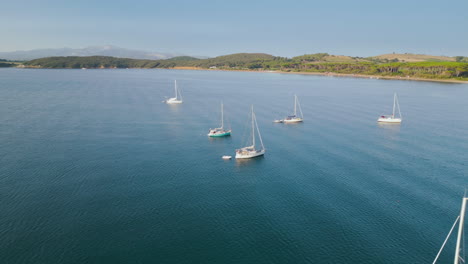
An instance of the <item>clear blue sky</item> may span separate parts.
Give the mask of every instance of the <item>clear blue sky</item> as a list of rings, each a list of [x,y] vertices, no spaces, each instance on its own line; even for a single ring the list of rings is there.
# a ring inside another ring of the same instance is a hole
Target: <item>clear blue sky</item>
[[[172,52],[193,55],[214,56],[242,52],[263,52],[281,56],[294,56],[308,53],[325,52],[338,55],[369,56],[392,52],[403,53],[421,53],[437,55],[468,55],[468,0],[435,1],[431,0],[381,0],[276,1],[235,0],[231,1],[186,1],[180,0],[154,1],[144,0],[124,1],[120,0],[108,1],[101,0],[41,1],[3,0],[0,7],[0,51],[24,50],[42,48],[82,48],[88,46],[110,44],[125,48],[162,52]]]

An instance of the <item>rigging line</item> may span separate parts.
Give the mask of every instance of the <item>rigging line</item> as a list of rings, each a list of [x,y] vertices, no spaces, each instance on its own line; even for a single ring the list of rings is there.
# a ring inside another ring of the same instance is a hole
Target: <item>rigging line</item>
[[[402,117],[400,107],[398,98],[397,97],[396,104],[397,102],[398,111],[399,113],[401,119]]]
[[[183,99],[183,97],[182,97],[180,89],[178,87],[178,91],[180,98],[181,102]]]
[[[257,129],[259,138],[261,143],[262,149],[263,150],[265,149],[264,146],[261,136],[258,126],[257,120],[255,117],[255,125]]]
[[[434,260],[432,264],[435,264],[437,261],[443,249],[449,238],[457,223],[460,217],[460,214],[455,221],[451,229],[444,242],[443,243],[443,244]]]
[[[297,101],[301,115],[301,118],[303,118],[303,114],[301,106],[299,101],[297,98]]]

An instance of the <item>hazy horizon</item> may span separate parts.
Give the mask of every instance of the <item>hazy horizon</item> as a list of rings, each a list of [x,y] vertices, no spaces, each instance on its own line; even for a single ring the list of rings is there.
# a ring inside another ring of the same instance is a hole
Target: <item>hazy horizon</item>
[[[48,48],[34,49],[26,50],[0,51],[0,53],[19,52],[27,52],[43,50],[52,50],[69,49],[76,50],[89,48],[110,46],[114,48],[124,49],[132,51],[144,52],[151,53],[155,53],[159,52],[155,50],[135,49],[128,49],[125,47],[120,47],[115,45],[109,44],[104,45],[97,45],[81,47],[68,47]],[[334,54],[324,51],[319,51],[315,52],[311,52],[286,56],[275,54],[267,53],[271,55],[275,56],[286,57],[290,58],[307,54],[322,53],[328,53],[331,55],[341,56],[364,57],[370,57],[382,55],[395,53],[396,54],[409,54],[422,55],[443,56],[450,57],[459,56],[463,56],[463,54],[454,55],[438,54],[431,54],[403,52],[387,52],[379,54],[375,54],[367,56],[354,55],[344,54]],[[187,54],[176,52],[168,52],[164,54],[175,54],[175,57],[180,56],[188,56],[204,58],[212,58],[220,56],[228,55],[232,54],[243,53],[244,52],[232,52],[224,54],[220,54],[212,56],[208,56],[203,54]],[[75,56],[107,56],[105,55],[72,55]],[[266,53],[261,51],[254,51],[252,52],[246,52],[249,53]],[[110,57],[116,57],[115,55]],[[0,54],[0,59],[2,59],[1,56]]]
[[[324,52],[331,54],[365,57],[391,53],[409,53],[451,56],[468,55],[468,35],[460,33],[468,22],[465,12],[468,7],[468,1],[455,0],[448,6],[435,1],[407,1],[378,2],[365,0],[357,4],[346,1],[336,1],[332,3],[301,1],[290,3],[275,1],[238,1],[231,3],[208,1],[197,3],[181,0],[168,2],[158,1],[107,1],[96,2],[92,1],[66,2],[53,0],[44,2],[24,1],[7,2],[3,4],[0,22],[6,26],[0,28],[3,40],[0,44],[0,52],[7,52],[40,49],[81,48],[92,46],[112,45],[128,49],[167,53],[179,53],[188,55],[214,57],[225,54],[262,52],[278,56],[290,57],[306,54]]]

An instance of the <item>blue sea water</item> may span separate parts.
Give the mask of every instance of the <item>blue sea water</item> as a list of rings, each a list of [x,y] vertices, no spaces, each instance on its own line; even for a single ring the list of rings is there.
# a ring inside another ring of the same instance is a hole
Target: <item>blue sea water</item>
[[[268,73],[169,70],[58,70],[0,69],[0,254],[2,263],[431,263],[459,212],[468,172],[468,85],[464,84],[347,78]],[[264,157],[246,161],[222,160],[221,155],[234,155],[234,150],[243,146],[249,134],[249,108],[253,104],[267,153]],[[380,125],[375,121],[379,115],[391,113],[394,92],[398,93],[403,119],[402,125]],[[219,125],[220,101],[224,102],[227,122],[232,128],[232,138],[207,138],[208,129]],[[285,117],[293,111],[293,94],[298,94],[306,122],[299,124],[274,124],[272,120]],[[185,102],[180,105],[166,105],[161,101],[173,95],[173,82],[176,78]],[[442,255],[440,264],[452,261],[455,245],[453,236]]]

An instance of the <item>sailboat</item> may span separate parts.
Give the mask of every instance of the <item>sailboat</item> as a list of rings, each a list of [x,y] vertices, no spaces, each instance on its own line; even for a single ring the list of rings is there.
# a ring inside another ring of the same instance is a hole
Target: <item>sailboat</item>
[[[167,104],[180,104],[184,101],[182,101],[182,97],[180,91],[178,89],[176,79],[175,81],[175,97],[171,98],[170,98],[167,100],[166,101]]]
[[[256,117],[252,106],[251,110],[252,120],[252,124],[251,122],[252,128],[251,132],[252,134],[252,145],[250,146],[245,147],[236,150],[236,154],[235,158],[238,159],[247,159],[252,158],[263,155],[265,154],[265,150],[258,126],[256,119]],[[257,131],[260,142],[260,146],[256,145],[255,136],[255,130]]]
[[[297,95],[294,95],[294,114],[289,116],[284,119],[280,120],[274,120],[275,123],[294,123],[303,122],[303,115],[302,111]],[[300,116],[297,115],[297,110],[299,107]]]
[[[230,136],[231,134],[231,130],[224,130],[224,118],[223,103],[221,103],[221,126],[218,128],[210,129],[208,135],[210,137],[219,137]]]
[[[392,115],[383,115],[379,117],[377,121],[379,122],[386,123],[400,123],[402,122],[402,118],[400,110],[399,102],[398,101],[397,95],[395,92],[394,97],[393,110]],[[396,117],[395,114],[395,108],[397,108],[398,109],[399,117]]]
[[[461,253],[462,249],[464,252],[464,224],[466,211],[466,207],[468,199],[468,197],[466,197],[466,192],[463,198],[460,215],[457,217],[454,223],[436,257],[432,264],[436,263],[443,249],[446,244],[456,225],[458,221],[459,222],[458,233],[456,244],[454,259],[454,264],[460,264],[465,263],[464,256],[462,256]]]

